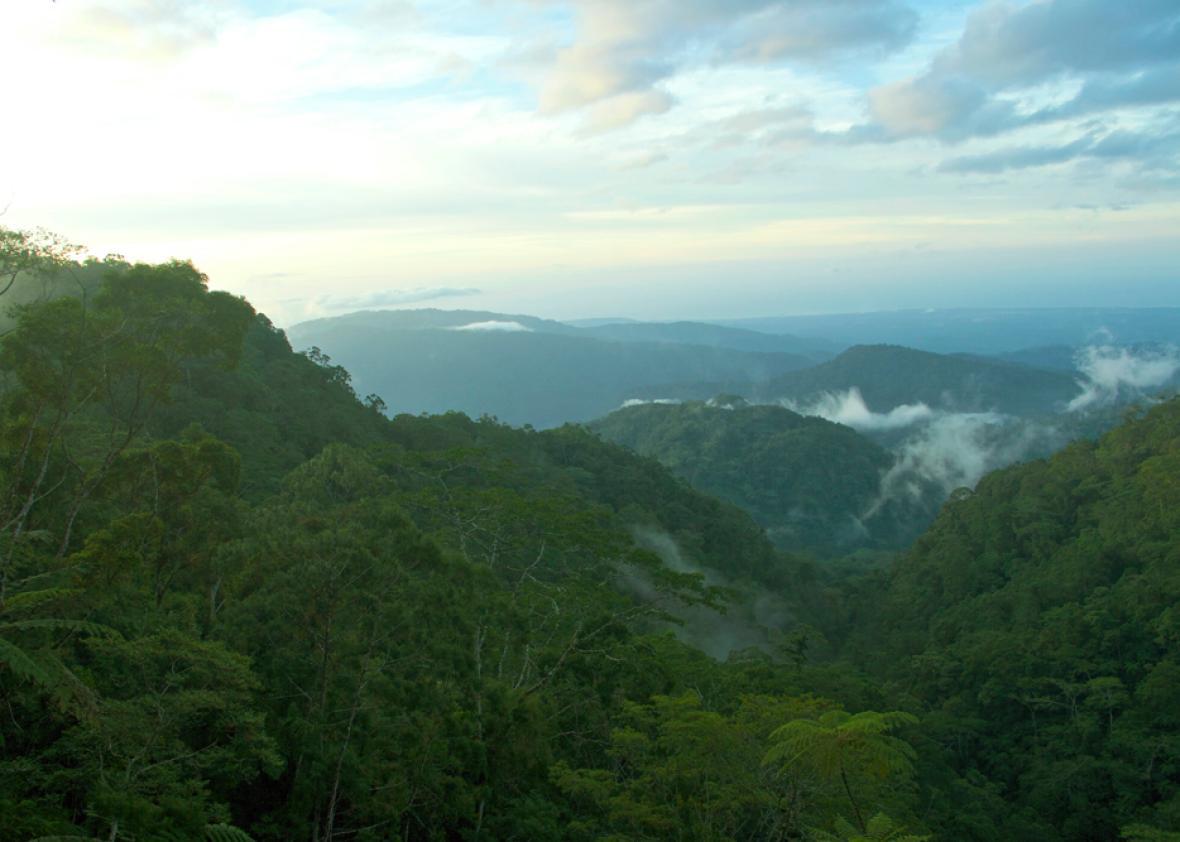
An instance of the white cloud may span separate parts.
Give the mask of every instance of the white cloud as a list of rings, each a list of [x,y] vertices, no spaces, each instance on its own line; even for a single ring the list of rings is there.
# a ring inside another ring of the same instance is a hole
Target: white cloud
[[[1136,352],[1127,348],[1118,348],[1107,345],[1088,347],[1079,353],[1076,363],[1084,378],[1078,384],[1082,391],[1067,407],[1071,412],[1111,403],[1122,398],[1135,397],[1151,389],[1163,386],[1180,371],[1180,350],[1169,348],[1156,351]]]
[[[608,117],[599,110],[590,115],[591,126],[599,130],[625,125],[641,116],[666,112],[673,102],[663,85],[680,71],[698,65],[722,66],[733,63],[770,64],[789,60],[813,62],[842,53],[861,51],[887,52],[903,46],[913,36],[917,15],[897,0],[653,0],[574,0],[579,22],[577,39],[558,53],[541,92],[542,113],[553,113],[590,106],[607,108]]]
[[[449,327],[448,330],[461,331],[504,332],[532,332],[532,329],[516,321],[490,320],[489,321],[475,322],[460,326]]]
[[[898,405],[885,413],[874,412],[867,405],[859,389],[854,387],[843,393],[824,393],[810,403],[802,405],[791,401],[783,401],[783,406],[804,415],[816,416],[860,430],[893,430],[908,427],[930,419],[934,414],[930,407],[924,403]]]
[[[638,406],[651,405],[678,405],[682,402],[678,399],[663,398],[659,399],[628,399],[621,404],[620,409],[624,409]]]

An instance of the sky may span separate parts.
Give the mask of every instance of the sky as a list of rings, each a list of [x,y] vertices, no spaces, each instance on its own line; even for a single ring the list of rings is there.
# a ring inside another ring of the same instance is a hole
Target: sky
[[[1173,0],[459,0],[4,0],[0,5],[0,73],[7,80],[0,145],[0,226],[49,229],[99,255],[113,252],[134,260],[192,259],[214,286],[244,295],[280,325],[360,309],[401,306],[483,309],[555,317],[706,318],[960,306],[1180,306],[1180,3]]]

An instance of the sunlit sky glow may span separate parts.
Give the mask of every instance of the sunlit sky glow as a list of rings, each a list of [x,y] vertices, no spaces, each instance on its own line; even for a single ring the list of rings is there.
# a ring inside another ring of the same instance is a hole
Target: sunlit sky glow
[[[693,318],[947,306],[1180,305],[1180,5],[1174,0],[1039,0],[1035,2],[864,0],[334,0],[300,4],[266,0],[5,0],[0,9],[0,70],[7,82],[0,146],[0,224],[53,229],[99,254],[113,251],[134,259],[192,258],[217,287],[243,294],[282,325],[368,306],[441,306],[572,317]]]

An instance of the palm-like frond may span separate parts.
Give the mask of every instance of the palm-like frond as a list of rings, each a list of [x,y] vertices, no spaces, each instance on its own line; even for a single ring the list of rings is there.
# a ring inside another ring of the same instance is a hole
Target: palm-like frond
[[[0,637],[0,664],[4,665],[19,677],[36,683],[43,686],[48,686],[53,683],[49,672],[30,655],[20,647],[10,641]]]
[[[219,824],[217,825],[206,825],[204,832],[206,842],[253,842],[253,838],[248,834],[238,828],[225,824]]]

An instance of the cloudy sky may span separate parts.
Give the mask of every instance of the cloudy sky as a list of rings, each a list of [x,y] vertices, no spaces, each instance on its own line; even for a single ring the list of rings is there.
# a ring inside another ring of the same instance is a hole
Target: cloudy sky
[[[99,254],[114,252],[136,259],[192,258],[217,287],[244,294],[281,324],[364,307],[425,306],[483,308],[559,317],[618,315],[649,318],[693,318],[947,306],[1180,305],[1180,4],[1173,0],[475,0],[4,0],[0,6],[0,72],[7,81],[0,146],[0,224],[53,229]]]

